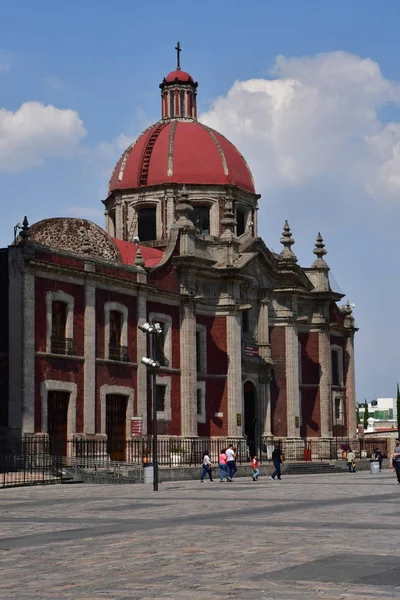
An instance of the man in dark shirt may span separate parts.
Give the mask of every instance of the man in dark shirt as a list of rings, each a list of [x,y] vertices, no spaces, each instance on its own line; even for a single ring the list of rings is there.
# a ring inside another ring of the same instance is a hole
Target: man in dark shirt
[[[393,464],[394,470],[395,468],[398,484],[400,484],[400,439],[396,439],[396,445],[394,454],[392,456]]]

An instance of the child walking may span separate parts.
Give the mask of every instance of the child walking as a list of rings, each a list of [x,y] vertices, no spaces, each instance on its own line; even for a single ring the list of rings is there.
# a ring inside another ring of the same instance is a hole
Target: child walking
[[[204,482],[204,478],[207,473],[209,476],[210,482],[213,482],[212,474],[211,461],[209,456],[209,452],[210,451],[206,450],[203,455],[203,460],[202,471],[200,481],[202,483]]]
[[[259,476],[259,464],[257,456],[254,456],[252,460],[252,477],[253,481],[257,481]]]

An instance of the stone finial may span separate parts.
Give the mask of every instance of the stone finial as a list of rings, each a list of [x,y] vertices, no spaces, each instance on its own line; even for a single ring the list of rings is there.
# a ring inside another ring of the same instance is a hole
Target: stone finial
[[[237,223],[234,211],[233,210],[233,198],[227,196],[225,203],[225,208],[223,216],[221,220],[221,224],[225,227],[225,229],[221,236],[221,239],[235,239],[236,237],[235,229]]]
[[[349,317],[352,316],[352,312],[353,312],[352,308],[353,308],[349,301],[350,300],[348,300],[345,306],[343,311],[345,315],[345,316]]]
[[[190,220],[189,215],[194,211],[193,207],[190,202],[188,193],[185,185],[184,185],[179,195],[179,199],[178,203],[175,208],[175,211],[177,216],[176,227],[182,228],[195,229],[194,223]]]
[[[22,227],[19,235],[23,244],[29,241],[29,238],[31,235],[30,229],[27,217],[26,215],[24,218]]]
[[[291,249],[291,247],[295,242],[291,232],[290,227],[286,219],[283,229],[282,238],[281,236],[280,242],[284,247],[280,254],[281,258],[288,261],[289,260],[293,262],[297,262],[297,257]]]
[[[144,268],[145,264],[145,261],[142,255],[141,250],[139,246],[137,246],[137,249],[133,264],[135,265],[133,266]]]
[[[328,268],[327,264],[323,257],[327,254],[327,250],[325,248],[325,244],[323,243],[323,239],[320,232],[319,232],[316,239],[315,246],[313,252],[317,257],[312,266],[314,268]]]

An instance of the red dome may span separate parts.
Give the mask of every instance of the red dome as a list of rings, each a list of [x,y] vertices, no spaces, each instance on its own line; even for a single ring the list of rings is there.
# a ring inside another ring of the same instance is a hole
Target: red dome
[[[184,71],[180,70],[176,70],[171,72],[165,77],[165,82],[171,83],[177,81],[185,83],[188,82],[194,83],[194,81],[190,74]]]
[[[143,132],[136,141],[125,152],[115,167],[110,182],[109,191],[173,183],[184,184],[235,185],[247,191],[255,193],[253,178],[245,160],[233,144],[218,132],[196,121],[190,120],[161,120]]]

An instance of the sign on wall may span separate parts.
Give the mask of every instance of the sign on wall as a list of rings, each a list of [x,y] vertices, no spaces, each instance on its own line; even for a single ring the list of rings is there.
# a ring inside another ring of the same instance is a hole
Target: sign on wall
[[[259,347],[257,346],[244,345],[244,355],[247,356],[258,357],[259,355]]]
[[[143,432],[142,423],[142,417],[140,416],[138,417],[132,417],[131,420],[131,435],[134,436],[142,436]]]

